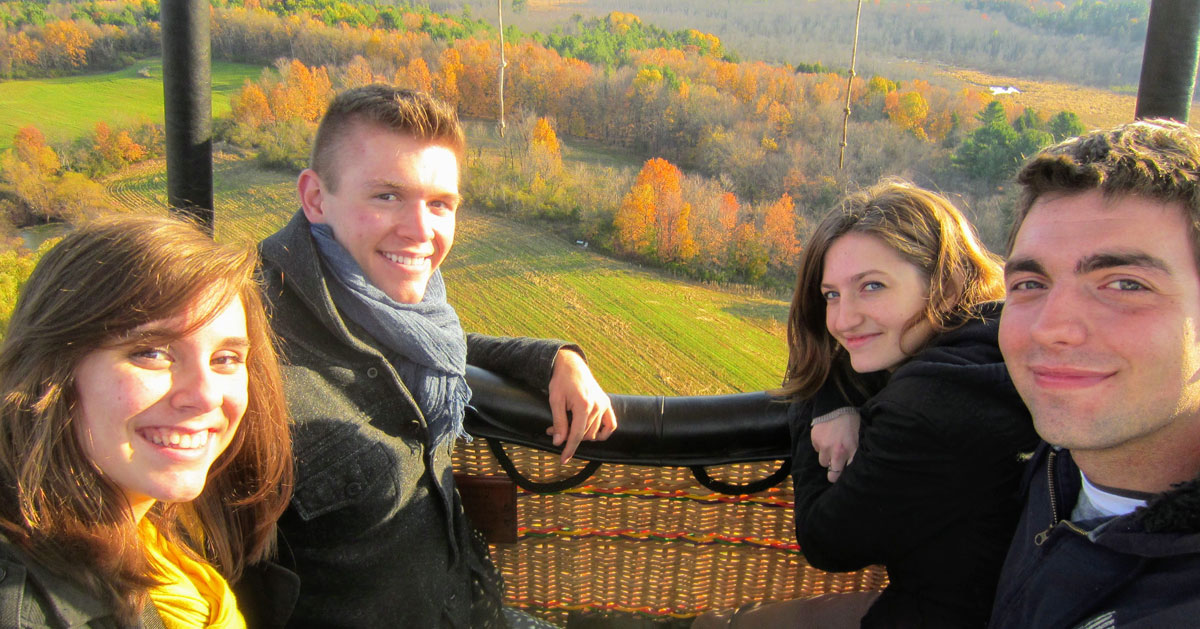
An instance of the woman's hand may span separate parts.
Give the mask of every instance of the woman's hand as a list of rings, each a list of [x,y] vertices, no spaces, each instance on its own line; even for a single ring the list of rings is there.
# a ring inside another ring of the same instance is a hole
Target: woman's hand
[[[818,454],[818,461],[827,471],[827,480],[831,483],[836,482],[845,468],[852,461],[858,446],[859,428],[861,419],[858,411],[848,407],[839,417],[813,425],[810,434],[814,449]]]

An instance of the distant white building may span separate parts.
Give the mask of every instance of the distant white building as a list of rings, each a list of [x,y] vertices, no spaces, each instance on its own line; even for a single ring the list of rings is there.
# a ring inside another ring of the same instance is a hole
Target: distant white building
[[[989,86],[992,95],[1016,94],[1020,94],[1021,92],[1018,88],[1011,86]]]

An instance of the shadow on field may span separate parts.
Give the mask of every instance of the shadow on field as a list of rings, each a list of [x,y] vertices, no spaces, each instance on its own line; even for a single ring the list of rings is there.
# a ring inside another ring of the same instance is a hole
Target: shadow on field
[[[723,307],[723,311],[743,319],[773,320],[781,324],[785,324],[787,320],[788,306],[782,303],[742,302]]]

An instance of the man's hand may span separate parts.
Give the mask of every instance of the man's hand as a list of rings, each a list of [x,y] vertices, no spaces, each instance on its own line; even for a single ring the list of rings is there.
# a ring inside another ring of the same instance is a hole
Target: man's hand
[[[818,453],[818,461],[827,471],[827,478],[830,483],[836,482],[847,465],[851,463],[857,450],[860,424],[861,419],[857,410],[849,409],[846,413],[834,419],[819,423],[811,427],[811,440],[814,448]]]
[[[617,421],[609,399],[595,379],[583,358],[575,352],[567,349],[560,349],[556,356],[548,389],[553,423],[546,431],[555,446],[563,446],[561,460],[564,464],[573,456],[580,442],[585,439],[593,441],[607,439],[617,427]],[[571,418],[569,426],[567,416],[569,411]]]

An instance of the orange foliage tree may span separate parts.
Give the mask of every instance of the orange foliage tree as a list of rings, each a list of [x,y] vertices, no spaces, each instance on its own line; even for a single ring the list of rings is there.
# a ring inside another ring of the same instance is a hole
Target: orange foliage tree
[[[683,200],[681,183],[682,173],[672,163],[660,158],[653,158],[646,161],[629,193],[625,197],[614,221],[617,232],[617,246],[620,250],[654,258],[663,262],[685,262],[696,256],[696,248],[690,227],[691,206]]]
[[[769,206],[765,214],[763,228],[763,236],[771,264],[781,268],[791,268],[795,264],[800,248],[796,233],[796,216],[794,202],[789,194],[784,193],[781,198]]]
[[[116,171],[128,165],[145,159],[147,155],[146,148],[134,141],[127,130],[120,130],[114,133],[107,123],[100,121],[95,125],[93,137],[93,156],[97,161],[91,172],[95,174]]]

